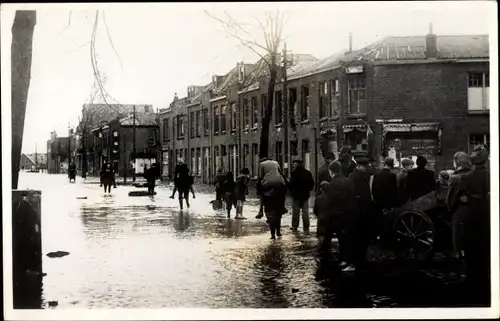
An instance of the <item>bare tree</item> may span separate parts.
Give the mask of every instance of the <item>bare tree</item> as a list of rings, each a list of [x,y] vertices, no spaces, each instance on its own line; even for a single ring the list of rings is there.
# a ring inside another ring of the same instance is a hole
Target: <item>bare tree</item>
[[[219,18],[205,11],[206,14],[220,23],[229,36],[239,41],[241,45],[249,49],[259,56],[269,71],[269,77],[266,106],[262,121],[262,127],[260,140],[259,157],[268,157],[269,141],[269,128],[272,117],[275,86],[279,68],[280,47],[283,41],[283,31],[286,23],[285,16],[278,11],[274,13],[268,12],[265,13],[265,21],[254,17],[254,19],[263,36],[263,43],[256,40],[247,28],[253,24],[245,24],[237,21],[226,12],[224,18]]]
[[[34,29],[37,21],[36,16],[36,11],[18,11],[16,13],[12,28],[11,61],[11,88],[12,130],[12,189],[17,189],[19,174],[24,125],[28,94],[31,77],[32,51]]]

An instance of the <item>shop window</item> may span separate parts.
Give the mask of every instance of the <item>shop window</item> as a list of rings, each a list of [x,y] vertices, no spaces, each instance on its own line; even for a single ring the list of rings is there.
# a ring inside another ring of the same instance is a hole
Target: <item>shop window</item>
[[[356,130],[345,134],[346,135],[345,140],[347,145],[351,146],[352,150],[355,151],[368,151],[368,144],[367,133],[364,131],[360,131]]]
[[[483,73],[469,73],[468,78],[468,110],[472,112],[484,112],[489,111],[489,75],[488,71]]]
[[[348,98],[349,114],[354,115],[362,115],[366,114],[367,101],[366,98],[366,89],[365,80],[363,76],[352,76],[348,81]]]
[[[475,148],[475,147],[480,146],[482,145],[486,147],[486,149],[490,149],[489,148],[490,139],[488,134],[471,134],[469,135],[468,146],[468,150],[469,154],[473,152]]]

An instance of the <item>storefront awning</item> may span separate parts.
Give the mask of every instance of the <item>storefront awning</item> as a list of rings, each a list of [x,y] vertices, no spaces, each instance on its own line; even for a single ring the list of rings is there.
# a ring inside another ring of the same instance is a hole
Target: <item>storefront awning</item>
[[[401,124],[403,123],[399,123],[397,124],[384,124],[383,127],[383,131],[386,132],[423,132],[436,131],[436,133],[439,129],[439,123],[409,123]]]
[[[326,128],[321,128],[320,135],[328,135],[330,133],[336,134],[337,132],[337,128],[335,127],[328,127]]]
[[[361,131],[367,131],[368,127],[368,125],[366,124],[355,124],[351,125],[344,125],[343,128],[343,132],[346,133],[351,132],[356,130]]]

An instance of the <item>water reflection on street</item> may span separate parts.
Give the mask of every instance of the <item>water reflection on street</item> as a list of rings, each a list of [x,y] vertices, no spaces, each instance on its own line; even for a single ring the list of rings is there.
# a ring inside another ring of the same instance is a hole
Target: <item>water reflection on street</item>
[[[137,188],[130,186],[118,186],[110,196],[105,195],[99,184],[84,184],[78,176],[76,184],[69,184],[65,175],[54,175],[22,173],[20,177],[20,188],[42,189],[42,234],[44,254],[60,250],[70,252],[69,256],[57,259],[43,258],[44,272],[48,274],[43,280],[42,307],[47,307],[48,301],[58,301],[58,308],[116,308],[208,307],[221,308],[348,307],[380,307],[417,305],[452,305],[456,301],[443,284],[444,278],[430,277],[429,272],[415,271],[407,275],[395,275],[380,281],[381,276],[391,271],[388,267],[354,275],[344,275],[336,270],[335,253],[318,253],[315,233],[293,233],[289,230],[290,214],[284,217],[284,237],[271,242],[265,221],[255,219],[258,210],[255,200],[245,207],[246,220],[228,220],[225,213],[214,211],[209,203],[213,195],[199,192],[190,209],[179,211],[177,201],[169,198],[172,189],[162,186],[157,189],[157,195],[152,197],[129,197],[128,193]],[[425,296],[413,295],[423,287],[427,287]],[[315,219],[310,230],[315,231]]]

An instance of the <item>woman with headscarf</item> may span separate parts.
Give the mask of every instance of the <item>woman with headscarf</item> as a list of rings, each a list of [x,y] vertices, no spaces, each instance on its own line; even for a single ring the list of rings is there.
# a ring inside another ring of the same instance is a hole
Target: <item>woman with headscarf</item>
[[[448,190],[446,198],[446,203],[448,210],[452,216],[453,244],[456,258],[464,256],[463,248],[463,226],[464,220],[467,214],[467,208],[465,203],[460,200],[461,196],[459,192],[460,181],[465,174],[471,171],[472,166],[469,155],[464,152],[457,152],[454,156],[454,164],[455,170],[451,177],[448,186]]]

